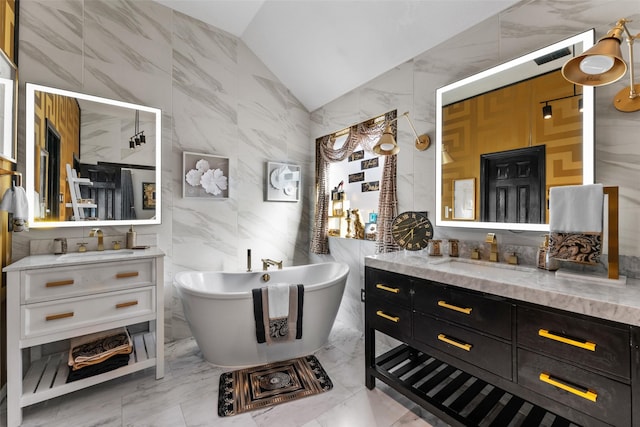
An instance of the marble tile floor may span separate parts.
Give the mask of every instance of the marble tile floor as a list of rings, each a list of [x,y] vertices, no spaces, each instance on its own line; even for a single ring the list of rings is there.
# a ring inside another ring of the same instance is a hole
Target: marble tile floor
[[[360,332],[335,324],[328,344],[315,353],[334,383],[334,388],[328,392],[267,408],[225,418],[217,417],[218,375],[227,370],[211,365],[203,359],[194,340],[186,339],[166,344],[166,375],[156,382],[152,368],[102,384],[25,408],[23,412],[23,426],[72,427],[194,427],[198,426],[269,427],[406,427],[446,427],[445,423],[378,381],[375,390],[367,390],[364,384],[364,339]],[[6,402],[0,408],[0,426],[6,426]]]

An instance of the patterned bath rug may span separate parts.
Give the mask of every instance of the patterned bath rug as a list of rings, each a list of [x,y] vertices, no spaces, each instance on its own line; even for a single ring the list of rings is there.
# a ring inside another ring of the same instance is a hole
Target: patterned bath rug
[[[294,400],[328,391],[333,387],[331,380],[315,356],[312,355],[224,373],[220,376],[218,406],[218,413],[220,417],[230,416]]]

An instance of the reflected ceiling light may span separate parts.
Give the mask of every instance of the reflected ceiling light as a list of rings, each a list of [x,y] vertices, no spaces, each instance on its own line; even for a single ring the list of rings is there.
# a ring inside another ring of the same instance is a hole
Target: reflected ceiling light
[[[632,21],[623,18],[619,20],[613,28],[593,47],[565,63],[562,69],[563,77],[573,83],[588,86],[599,86],[611,84],[621,79],[629,68],[630,86],[625,88],[616,94],[614,101],[615,108],[624,112],[631,112],[640,110],[640,100],[637,95],[640,90],[640,84],[634,84],[634,70],[633,47],[634,39],[640,38],[640,33],[634,36],[629,31],[625,24]],[[629,67],[622,57],[620,46],[623,39],[623,34],[626,34],[629,53]]]
[[[384,131],[380,139],[373,148],[374,152],[379,155],[392,155],[397,154],[400,150],[398,145],[393,135],[391,124],[399,119],[397,116],[396,118],[387,123]],[[415,146],[418,150],[423,151],[429,147],[430,143],[430,139],[428,135],[418,135],[409,117],[409,113],[405,112],[400,116],[404,116],[407,120],[416,138],[415,141]]]
[[[136,110],[135,114],[134,125],[134,135],[130,138],[129,145],[130,150],[134,150],[142,145],[146,143],[146,138],[143,131],[139,131],[139,110]]]
[[[550,119],[552,116],[552,107],[546,102],[542,109],[542,114],[544,119]]]

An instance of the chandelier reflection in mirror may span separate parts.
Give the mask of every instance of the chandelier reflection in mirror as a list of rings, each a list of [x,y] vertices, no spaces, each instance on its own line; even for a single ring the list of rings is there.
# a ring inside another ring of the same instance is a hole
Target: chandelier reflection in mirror
[[[139,127],[139,110],[136,110],[135,114],[134,135],[130,139],[129,144],[130,150],[134,150],[142,145],[146,144],[146,138],[144,134],[144,131],[140,131]]]

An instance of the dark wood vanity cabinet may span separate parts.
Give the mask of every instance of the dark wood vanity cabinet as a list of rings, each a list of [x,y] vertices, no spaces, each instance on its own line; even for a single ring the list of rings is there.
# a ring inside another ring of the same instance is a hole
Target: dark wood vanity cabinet
[[[373,389],[376,379],[380,379],[452,425],[531,426],[543,425],[564,426],[640,426],[640,398],[637,390],[640,373],[639,333],[636,327],[548,308],[378,269],[365,267],[365,332],[366,386]],[[402,343],[377,357],[375,345],[376,330],[398,340]]]

